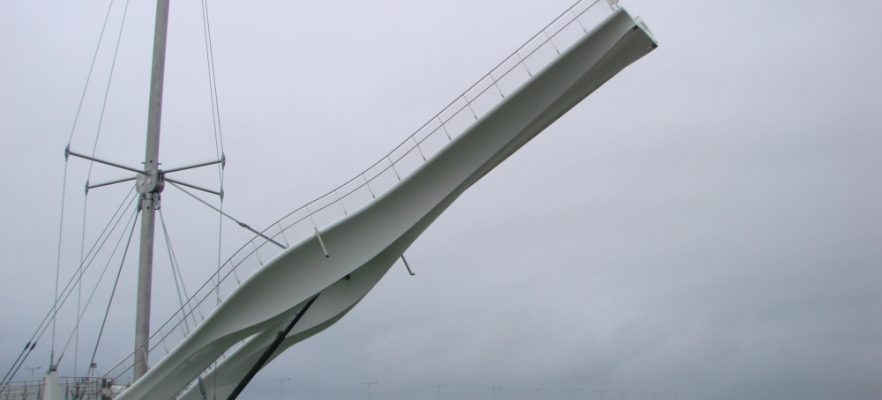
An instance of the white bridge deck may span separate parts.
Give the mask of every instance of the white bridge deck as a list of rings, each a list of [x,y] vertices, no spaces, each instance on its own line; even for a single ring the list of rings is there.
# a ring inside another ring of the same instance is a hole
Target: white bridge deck
[[[187,304],[151,337],[151,353],[156,353],[163,341],[174,342],[178,324],[185,319],[195,320],[196,309],[216,290],[211,284],[219,279],[228,298],[141,378],[116,398],[127,399],[203,398],[202,388],[210,398],[226,398],[277,336],[315,295],[319,295],[271,356],[333,324],[361,300],[420,234],[433,222],[461,193],[609,79],[657,46],[647,29],[623,10],[595,0],[577,3],[377,163],[343,185],[284,217],[242,248],[209,281],[192,296]],[[104,375],[113,378],[125,377],[131,366],[131,356]],[[200,388],[196,381],[200,378],[213,383]],[[213,370],[206,369],[225,355]]]

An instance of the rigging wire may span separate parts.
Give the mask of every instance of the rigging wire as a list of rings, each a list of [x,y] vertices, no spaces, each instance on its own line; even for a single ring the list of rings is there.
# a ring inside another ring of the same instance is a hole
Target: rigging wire
[[[110,0],[108,4],[103,23],[99,35],[97,44],[93,53],[86,79],[75,114],[74,121],[71,127],[68,140],[68,147],[71,144],[79,119],[94,69],[108,23],[113,6],[114,0]],[[78,364],[79,334],[79,323],[76,324],[76,337],[74,369],[74,376],[77,376],[76,369]],[[77,312],[79,315],[81,302],[81,291],[80,282],[77,283],[78,291]],[[81,242],[81,251],[80,253],[81,267],[83,259],[84,237]],[[85,231],[85,214],[84,212],[83,225],[83,234]]]
[[[56,332],[56,318],[60,309],[66,302],[72,292],[70,280],[60,295],[59,290],[61,255],[64,218],[64,203],[66,198],[67,174],[68,164],[66,159],[62,193],[62,214],[59,226],[59,240],[57,252],[54,303],[52,308],[47,316],[51,314],[52,328],[52,347],[50,359],[50,367],[58,365],[65,354],[71,340],[69,336],[56,363],[55,358]],[[202,0],[205,35],[207,64],[209,69],[210,91],[212,102],[212,118],[216,153],[222,157],[223,151],[223,143],[220,114],[219,110],[212,42],[207,1]],[[73,279],[77,292],[77,319],[73,334],[75,341],[75,369],[78,364],[79,336],[80,321],[87,311],[82,306],[82,278],[92,261],[86,262],[90,257],[93,262],[96,256],[91,253],[97,248],[93,245],[88,254],[85,254],[85,233],[87,221],[88,199],[87,193],[84,203],[84,211],[82,227],[82,239],[80,245],[80,262]],[[82,92],[68,140],[68,146],[70,145],[78,125],[86,95],[94,72],[98,53],[104,41],[106,31],[115,0],[111,0],[108,5],[98,42],[92,58],[84,87]],[[113,77],[129,4],[128,0],[125,4],[114,50],[112,63],[102,103],[98,126],[92,148],[92,156],[95,155],[103,123]],[[218,253],[218,269],[222,265],[221,253],[223,218],[223,196],[221,196],[219,214]],[[173,260],[173,267],[176,272],[176,278],[180,277],[183,286],[183,279],[171,246],[169,245],[170,256]],[[22,351],[26,358],[35,345],[36,341],[32,340],[27,343]],[[39,339],[46,330],[45,322],[41,322],[34,334]],[[95,243],[100,243],[99,252],[109,238],[109,232],[102,242],[101,237],[107,229],[106,225],[104,230]],[[222,194],[223,190],[223,164],[217,168]],[[94,162],[90,162],[88,171],[87,184],[93,170]],[[95,293],[94,289],[86,303],[87,310]],[[95,287],[97,288],[107,269],[108,263],[103,271]],[[114,231],[122,216],[120,215],[111,231]],[[119,277],[119,271],[113,288],[115,292]],[[112,257],[121,242],[117,242]],[[127,242],[125,252],[127,253],[130,242]],[[182,289],[186,297],[186,287]],[[135,228],[132,223],[132,233]],[[241,225],[246,226],[240,222],[235,221]],[[102,322],[102,333],[104,327]]]
[[[129,0],[126,0],[121,18],[119,30],[112,58],[110,69],[99,116],[98,124],[92,149],[91,155],[94,159],[103,124],[106,108],[112,83],[121,41],[124,30],[129,4]],[[88,172],[86,181],[88,182],[91,176],[94,165],[94,162],[90,160]]]
[[[105,89],[95,137],[92,148],[92,158],[95,155],[103,123],[113,77],[130,1],[126,0],[121,17],[119,30],[116,41],[107,82]],[[108,5],[97,44],[91,61],[85,84],[83,88],[69,135],[67,148],[69,148],[76,130],[97,60],[97,56],[100,51],[113,6],[115,0],[111,0]],[[74,336],[76,337],[74,367],[75,372],[78,365],[79,334],[82,294],[81,283],[83,265],[85,261],[84,252],[85,242],[86,214],[88,202],[88,192],[85,194],[84,209],[81,244],[80,249],[80,262],[76,273],[77,303],[77,320],[74,330]],[[56,331],[58,307],[58,284],[60,272],[60,262],[62,245],[61,240],[63,229],[63,222],[65,189],[62,189],[62,214],[59,232],[59,240],[57,252],[55,287],[55,303],[52,314],[52,348],[50,354],[50,368],[57,367],[54,359],[56,340]],[[94,167],[94,162],[90,160],[86,180],[87,186]],[[66,157],[65,164],[65,188],[66,185],[68,162]],[[70,338],[61,354],[65,352],[70,340]],[[59,362],[63,356],[59,356]]]
[[[159,211],[160,222],[169,258],[169,261],[178,299],[182,313],[181,319],[184,324],[184,328],[183,330],[185,335],[189,335],[189,322],[186,316],[186,305],[184,298],[189,298],[186,291],[186,287],[181,288],[184,284],[183,278],[180,274],[180,270],[175,253],[172,246],[172,243],[161,208]],[[196,322],[194,318],[194,325]]]
[[[206,52],[206,63],[209,80],[209,94],[212,111],[212,130],[214,137],[216,155],[219,159],[224,160],[224,153],[221,118],[218,99],[216,77],[208,5],[206,0],[202,0],[203,33]],[[224,179],[224,161],[218,165],[218,175],[220,190],[219,207],[212,206],[212,205],[172,182],[168,182],[195,199],[218,212],[217,271],[214,273],[217,277],[217,282],[215,287],[217,303],[220,304],[220,297],[221,269],[223,265],[222,253],[223,223],[223,217],[230,218],[239,225],[265,238],[265,236],[227,214],[223,211],[224,203],[223,189]],[[201,301],[186,310],[186,305],[193,299],[187,294],[185,286],[182,291],[188,301],[182,303],[180,311],[183,319],[176,324],[186,323],[188,317],[192,315],[195,325],[197,312],[204,319],[200,306]],[[183,285],[183,278],[167,233],[165,233],[173,270],[173,274],[177,274],[176,283],[178,278]],[[171,320],[169,320],[150,337],[151,341],[155,343],[154,339]],[[108,373],[123,365],[133,355],[130,355],[112,368]],[[160,218],[164,230],[168,230],[163,220],[162,212],[160,210]],[[286,248],[268,237],[267,239],[283,248]],[[119,373],[118,377],[127,372],[131,367]],[[163,343],[166,336],[159,340]],[[193,294],[198,294],[202,287]]]
[[[284,250],[287,247],[261,232],[256,230],[247,224],[242,222],[225,212],[224,212],[196,195],[173,182],[167,182],[172,186],[176,188],[206,206],[218,212],[223,216],[231,220],[241,227],[261,237],[269,242],[274,244]]]
[[[82,226],[80,238],[80,257],[79,265],[76,272],[77,278],[76,286],[77,288],[77,308],[76,315],[78,316],[74,330],[75,334],[74,355],[74,362],[73,364],[74,376],[78,376],[77,371],[79,355],[79,340],[80,320],[82,297],[82,274],[80,273],[84,262],[85,242],[85,238],[87,222],[88,200],[88,189],[86,189],[84,196]],[[61,353],[65,353],[63,349]]]
[[[10,368],[4,376],[2,380],[0,380],[0,394],[4,390],[7,382],[7,378],[11,379],[10,374],[14,375],[13,370],[22,358],[28,351],[29,347],[33,348],[32,342],[27,342],[17,358],[15,360]]]
[[[66,156],[65,160],[62,186],[61,197],[61,208],[59,222],[58,242],[57,246],[55,280],[52,311],[51,326],[51,343],[50,360],[49,369],[54,369],[54,362],[56,327],[56,318],[58,306],[58,291],[60,271],[62,244],[64,221],[64,216],[66,193],[69,160]]]
[[[134,212],[130,221],[132,221],[128,239],[121,259],[120,264],[107,306],[99,331],[95,346],[91,356],[90,365],[95,363],[95,359],[97,352],[103,333],[112,303],[119,281],[119,280],[131,242],[132,237],[135,229],[136,224],[134,216],[140,212],[140,207],[136,207]]]
[[[211,96],[212,116],[212,122],[216,152],[216,156],[223,157],[224,151],[223,147],[222,128],[219,105],[217,90],[216,73],[214,61],[214,54],[209,14],[208,4],[207,0],[202,0],[203,31],[205,47],[206,61],[206,66],[208,71],[210,98]],[[224,180],[224,162],[218,165],[218,176],[221,195],[219,199],[218,210],[217,270],[219,279],[222,265],[223,212],[224,204],[223,188]],[[216,304],[220,305],[221,301],[220,286],[220,281],[218,281],[216,287]]]
[[[200,305],[207,299],[214,287],[208,287],[214,277],[212,276],[201,285],[188,300],[187,303],[195,301],[195,306],[188,311],[184,310],[178,310],[188,315],[197,311],[201,313]],[[177,327],[181,322],[174,323],[174,318],[169,318],[157,329],[150,335],[149,340],[151,344],[150,351],[169,337],[173,329]],[[136,353],[132,352],[108,370],[104,376],[109,376],[113,374],[112,378],[116,380],[120,378],[134,367],[130,363]],[[227,273],[219,280],[224,281],[232,272],[232,270]],[[201,293],[205,293],[201,299],[196,298]],[[207,294],[202,290],[208,288]],[[164,328],[171,326],[168,331]],[[214,274],[219,274],[219,271]]]
[[[206,58],[212,102],[212,113],[215,136],[215,143],[217,156],[221,156],[224,152],[223,138],[222,133],[222,126],[219,106],[214,57],[213,43],[211,34],[211,30],[208,6],[207,0],[202,0],[204,38],[206,51]],[[219,171],[222,172],[222,166]]]
[[[68,161],[66,156],[65,164],[64,181],[62,191],[61,214],[59,226],[59,240],[57,248],[56,273],[54,295],[54,304],[52,308],[52,324],[50,360],[50,369],[56,367],[55,359],[56,332],[58,305],[58,291],[60,271],[65,201],[66,193]],[[115,0],[111,0],[108,4],[95,49],[92,56],[86,79],[80,97],[68,138],[68,149],[70,145],[79,122],[80,117],[99,53],[103,42],[113,6]],[[92,151],[93,158],[97,147],[97,143],[99,138],[108,96],[111,84],[128,7],[129,1],[127,0],[125,4],[110,71],[104,97],[97,131]],[[81,298],[81,282],[78,278],[76,284],[78,293],[77,308],[77,314],[80,314]],[[77,340],[74,368],[76,369],[78,354],[79,330],[79,320],[75,328]],[[81,244],[80,264],[76,276],[83,277],[80,272],[84,259],[83,254],[84,240]],[[90,177],[94,163],[90,162],[88,174]],[[85,214],[83,224],[83,233],[85,230]]]
[[[49,327],[56,307],[54,305],[45,315],[28,341],[29,348],[23,357],[11,366],[9,371],[4,378],[3,384],[8,384],[14,377],[34,349]],[[92,246],[86,256],[87,259],[91,258],[81,273],[85,273],[89,268],[97,255],[97,252],[101,250],[112,232],[115,230],[122,216],[120,212],[123,208],[134,190],[133,187],[105,226],[96,241]],[[72,290],[71,285],[74,279],[70,279],[65,286],[60,297],[56,295],[56,302],[61,305],[65,304],[70,295]],[[104,236],[104,240],[100,239]]]
[[[129,0],[126,0],[123,9],[114,49],[103,98],[96,131],[91,153],[91,157],[95,157],[102,129],[110,91],[112,84],[121,42],[129,6]],[[75,327],[76,337],[74,361],[74,375],[76,376],[77,368],[79,364],[78,360],[79,350],[79,331],[81,319],[80,312],[82,294],[81,281],[83,275],[79,273],[77,281],[77,289],[78,293],[77,304],[77,311],[78,317]],[[80,268],[82,268],[83,256],[83,252],[85,245],[85,234],[87,221],[88,199],[88,189],[84,196],[84,206],[81,239]],[[86,185],[90,181],[94,166],[94,161],[90,160],[88,166],[88,170],[86,178]],[[102,39],[110,12],[110,7],[102,29]],[[71,138],[72,140],[73,131],[71,131]]]
[[[201,310],[200,306],[207,296],[202,298],[202,300],[196,300],[196,296],[203,291],[206,287],[210,287],[209,292],[216,290],[220,283],[211,288],[209,285],[211,281],[216,278],[218,283],[222,281],[236,270],[232,269],[224,275],[220,269],[201,286],[200,286],[185,303],[196,301],[195,305],[191,306],[191,310],[181,309],[178,310],[186,316],[195,315],[198,311],[201,315]],[[173,182],[168,183],[204,205],[218,212],[223,216],[231,220],[241,227],[246,229],[283,249],[287,248],[264,234],[254,229],[230,215],[215,207],[190,191]],[[174,324],[174,318],[170,318],[150,335],[149,340],[151,344],[151,350],[163,342],[169,337],[171,330],[165,331],[166,327],[171,326],[172,330],[181,324],[181,320]],[[129,354],[108,370],[105,375],[115,374],[112,379],[118,379],[132,369],[132,365],[128,364],[134,356],[134,352]]]
[[[76,112],[73,124],[69,135],[68,144],[70,144],[77,126],[86,95],[101,45],[103,41],[104,35],[109,19],[113,5],[115,0],[110,0],[108,4],[107,11],[101,29],[96,47],[92,57],[86,79]]]
[[[81,313],[78,313],[76,324],[79,324],[84,316],[97,292],[99,286],[111,264],[113,258],[117,252],[125,236],[123,231],[118,239],[112,250],[104,267],[101,272],[97,281],[88,298],[85,306]],[[66,352],[73,336],[73,332],[68,338],[66,343],[61,352],[59,359],[59,363]],[[119,217],[116,222],[114,227],[111,232],[116,230],[116,228],[122,220],[125,214],[119,214]],[[124,226],[128,226],[132,221],[133,216],[130,216],[129,220],[127,220]],[[109,235],[105,238],[105,242],[109,239]],[[129,195],[125,200],[129,200]]]
[[[55,350],[58,302],[58,290],[60,275],[61,256],[66,192],[67,180],[69,161],[66,156],[65,163],[62,187],[62,194],[58,241],[56,259],[56,267],[54,291],[54,302],[52,308],[52,323],[50,361],[49,368],[51,369],[55,367]],[[69,135],[68,146],[69,146],[77,126],[91,78],[107,25],[112,8],[113,0],[111,0],[108,6],[102,26],[97,45],[92,58],[87,76]]]
[[[180,264],[177,258],[177,254],[172,247],[170,248],[172,257],[174,258],[175,270],[181,283],[181,286],[184,297],[186,299],[185,303],[188,304],[190,303],[192,299],[184,283],[185,282],[181,271]],[[198,325],[197,316],[202,320],[206,319],[200,307],[198,303],[195,307],[191,306],[188,312],[193,317],[194,327]],[[169,237],[169,244],[173,243],[169,235]],[[182,313],[187,310],[181,309]],[[162,214],[159,218],[163,218]]]
[[[218,216],[218,228],[217,251],[217,275],[218,279],[216,287],[216,302],[219,307],[221,302],[220,287],[220,272],[223,265],[222,252],[222,238],[223,218],[224,214],[223,209],[224,205],[223,196],[219,199]],[[223,178],[221,173],[221,187],[223,184]]]
[[[223,160],[223,146],[222,127],[219,108],[211,32],[209,17],[208,5],[206,0],[202,0],[204,39],[206,47],[206,61],[209,78],[209,84],[212,112],[212,122],[216,154]],[[222,264],[222,238],[223,216],[231,217],[223,212],[223,197],[221,194],[219,208],[211,207],[216,209],[219,213],[218,252],[218,275],[220,275],[220,268]],[[180,278],[181,285],[183,285],[183,278],[167,233],[166,227],[166,239],[169,243],[168,247],[177,286],[177,279]],[[218,169],[218,174],[221,190],[223,194],[224,170],[222,162]],[[105,105],[107,100],[107,92],[109,91],[110,81],[108,81],[108,86],[105,92]],[[186,314],[194,314],[194,309],[184,310]],[[248,226],[234,219],[238,224],[251,230]],[[185,286],[182,294],[187,295]],[[102,107],[102,119],[104,109]],[[90,174],[92,165],[90,163]],[[95,147],[93,145],[93,155]],[[98,139],[96,135],[96,144]],[[119,45],[118,39],[117,50]]]

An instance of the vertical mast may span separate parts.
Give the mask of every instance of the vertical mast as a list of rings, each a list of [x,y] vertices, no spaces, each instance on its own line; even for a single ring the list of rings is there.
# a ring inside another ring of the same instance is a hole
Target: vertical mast
[[[141,212],[141,234],[136,311],[135,334],[134,380],[137,380],[147,372],[148,368],[149,334],[152,277],[153,245],[155,222],[155,211],[160,207],[160,194],[163,184],[159,168],[159,144],[167,32],[168,22],[169,0],[157,0],[155,30],[149,102],[144,175],[139,175],[136,186],[141,196],[140,204]]]

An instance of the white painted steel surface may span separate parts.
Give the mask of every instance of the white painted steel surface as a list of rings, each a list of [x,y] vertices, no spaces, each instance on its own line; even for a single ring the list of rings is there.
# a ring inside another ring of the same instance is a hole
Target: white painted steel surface
[[[58,375],[57,370],[51,369],[44,378],[44,387],[42,396],[42,400],[60,400],[64,399],[59,383]]]
[[[654,39],[623,9],[618,9],[541,71],[534,71],[531,78],[390,190],[365,207],[321,230],[320,237],[330,256],[326,257],[318,236],[313,235],[281,252],[250,276],[201,324],[145,375],[120,395],[118,399],[170,399],[191,383],[232,346],[247,338],[245,343],[205,376],[206,389],[217,389],[217,393],[208,393],[209,398],[225,398],[281,329],[290,322],[309,298],[320,292],[317,300],[287,337],[274,356],[290,346],[327,328],[348,312],[379,280],[413,242],[460,194],[571,108],[624,68],[655,48]],[[200,389],[191,385],[183,398],[201,399]]]

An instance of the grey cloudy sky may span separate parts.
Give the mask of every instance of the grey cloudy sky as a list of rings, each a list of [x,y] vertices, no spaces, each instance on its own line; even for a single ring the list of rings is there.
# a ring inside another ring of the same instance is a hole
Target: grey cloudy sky
[[[256,378],[244,397],[269,400],[278,397],[277,378],[292,378],[283,387],[287,399],[366,399],[365,381],[380,381],[372,390],[374,399],[432,399],[440,383],[444,399],[491,399],[487,386],[500,385],[498,399],[676,398],[681,399],[877,399],[882,397],[882,178],[882,3],[872,0],[838,3],[819,1],[628,1],[622,5],[647,20],[661,47],[621,73],[465,193],[407,252],[416,277],[397,265],[350,315],[323,333],[289,350]],[[226,209],[255,226],[262,226],[367,167],[570,4],[569,0],[448,2],[210,2],[226,156]],[[107,4],[34,1],[0,3],[0,156],[4,161],[0,243],[4,256],[0,286],[0,366],[5,370],[51,303],[64,147]],[[209,159],[214,153],[198,4],[173,1],[162,157],[167,166]],[[152,11],[150,2],[132,1],[97,154],[135,165],[142,155]],[[167,190],[163,204],[185,268],[215,265],[216,217],[184,197]],[[108,367],[131,347],[132,266],[126,267],[98,362]],[[79,131],[74,135],[73,148],[90,149],[111,47],[106,47]],[[91,193],[89,206],[98,225],[100,208],[114,206],[129,187]],[[168,275],[157,271],[158,303],[173,304]],[[71,216],[82,210],[81,179],[69,185]],[[48,351],[45,339],[26,366],[47,366]],[[84,334],[79,355],[80,373],[95,341]],[[244,237],[229,226],[224,231],[226,247],[233,250]],[[120,176],[116,171],[96,169],[93,181]],[[214,186],[211,171],[189,177]],[[74,240],[63,252],[76,258],[80,244]],[[62,374],[72,374],[72,354],[62,364]],[[100,319],[106,298],[98,301],[93,317]],[[76,217],[68,218],[68,230],[80,230]]]

